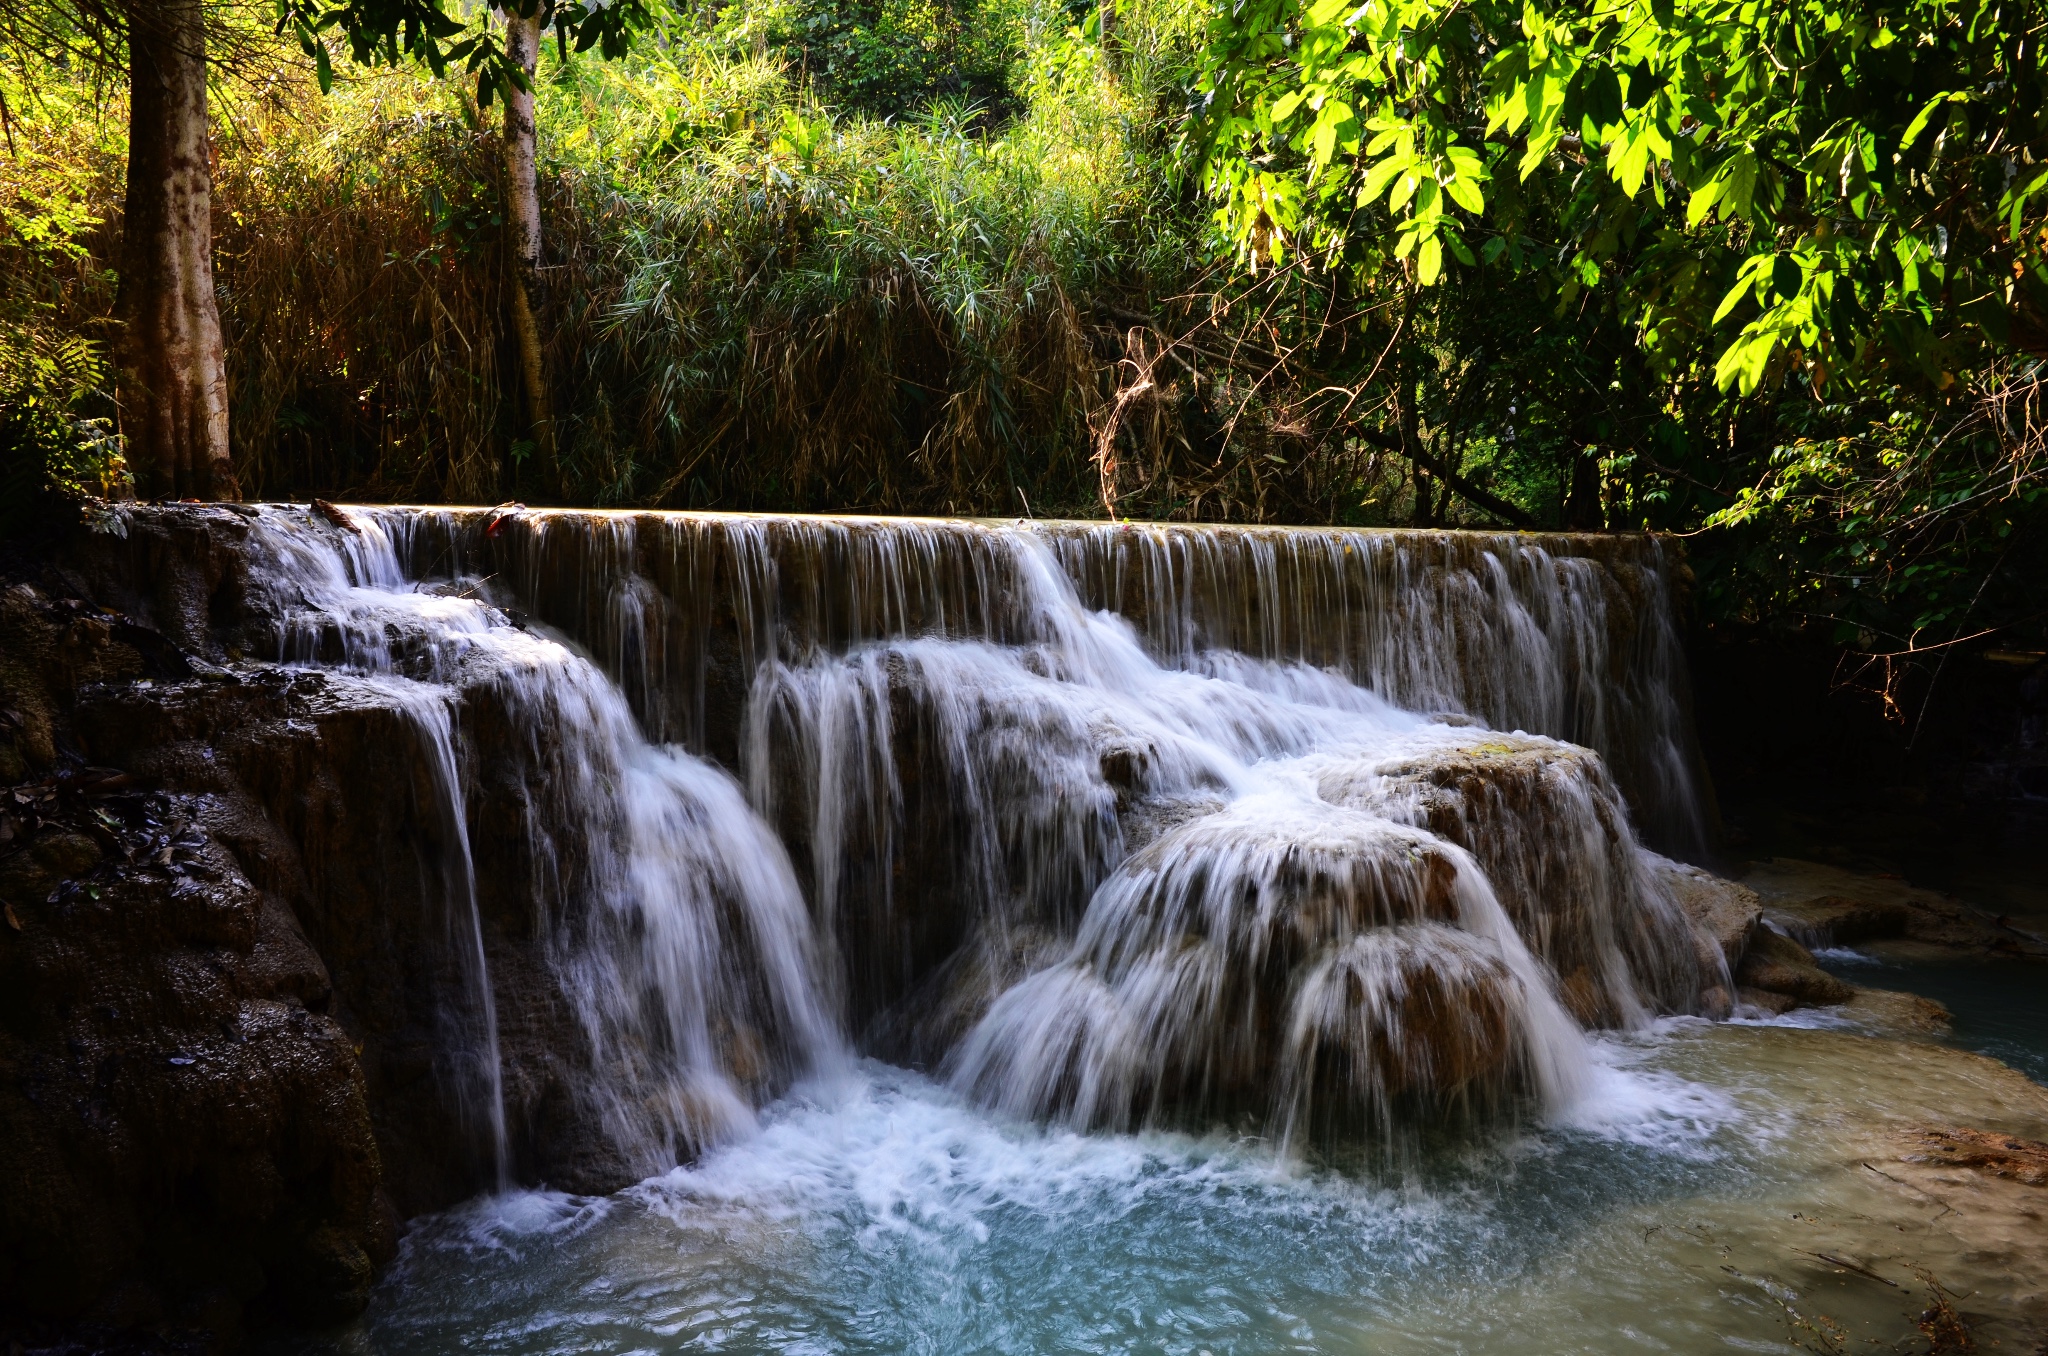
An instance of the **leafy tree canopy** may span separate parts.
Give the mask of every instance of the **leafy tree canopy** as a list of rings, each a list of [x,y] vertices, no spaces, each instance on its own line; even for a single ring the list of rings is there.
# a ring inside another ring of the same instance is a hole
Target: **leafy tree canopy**
[[[447,0],[277,0],[277,32],[295,36],[305,54],[313,60],[323,92],[332,86],[332,57],[323,35],[335,31],[345,40],[353,60],[362,65],[397,65],[407,59],[418,61],[442,78],[452,64],[477,77],[479,102],[488,106],[497,90],[527,87],[527,78],[489,25],[472,24],[449,12]],[[607,61],[625,55],[634,32],[653,25],[649,0],[612,0],[598,5],[575,0],[508,0],[496,9],[523,18],[539,18],[543,29],[553,29],[562,54],[596,48]]]
[[[1246,254],[1278,260],[1289,247],[1397,261],[1429,286],[1452,264],[1554,255],[1576,287],[1617,286],[1646,353],[1663,371],[1709,359],[1717,386],[1749,393],[1794,367],[1818,384],[1877,373],[1945,386],[1958,368],[2006,349],[2048,351],[2048,113],[2043,110],[2042,9],[2030,0],[1415,0],[1245,0],[1213,22],[1199,136],[1225,225]]]

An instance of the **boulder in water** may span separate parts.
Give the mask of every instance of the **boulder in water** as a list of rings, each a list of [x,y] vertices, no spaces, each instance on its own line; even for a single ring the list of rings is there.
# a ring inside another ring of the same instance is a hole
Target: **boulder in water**
[[[1413,1124],[1506,1111],[1525,1098],[1556,1099],[1575,1074],[1578,1035],[1467,854],[1423,832],[1324,802],[1275,799],[1244,802],[1173,828],[1125,861],[1097,892],[1066,959],[1005,991],[953,1055],[949,1073],[962,1090],[1009,1112],[1087,1127],[1249,1123],[1278,1138],[1338,1142],[1376,1135],[1385,1143]]]
[[[1663,892],[1677,903],[1693,927],[1699,950],[1700,971],[1704,978],[1697,1012],[1717,1019],[1732,1013],[1737,999],[1732,986],[1732,973],[1760,926],[1761,906],[1757,895],[1746,887],[1714,875],[1698,867],[1646,853],[1653,877]],[[1748,1000],[1752,1006],[1768,1006],[1758,1003],[1753,992]]]
[[[1654,857],[1652,866],[1663,886],[1678,903],[1696,929],[1700,931],[1722,957],[1722,963],[1732,970],[1748,949],[1759,926],[1763,908],[1758,894],[1743,884],[1718,877],[1697,866]]]
[[[1721,967],[1704,967],[1685,915],[1661,884],[1630,826],[1626,807],[1597,753],[1555,740],[1516,732],[1429,746],[1395,758],[1338,762],[1322,770],[1317,789],[1330,802],[1370,810],[1424,828],[1472,853],[1530,949],[1557,972],[1566,1004],[1583,1024],[1621,1026],[1654,1011],[1697,1011],[1705,981]]]
[[[1820,969],[1810,951],[1789,938],[1767,928],[1758,930],[1753,941],[1735,969],[1735,979],[1745,990],[1754,990],[1792,1000],[1792,1005],[1846,1003],[1855,993],[1854,987]]]
[[[2048,959],[2048,940],[1940,892],[1915,887],[1897,876],[1873,874],[1789,858],[1773,858],[1754,864],[1743,879],[1762,897],[1767,918],[1786,933],[1815,948],[1875,941],[1908,941],[1946,949],[2036,959]]]

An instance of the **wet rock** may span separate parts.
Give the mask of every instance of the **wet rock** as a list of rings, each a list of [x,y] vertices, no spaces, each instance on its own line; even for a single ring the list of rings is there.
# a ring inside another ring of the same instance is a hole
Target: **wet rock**
[[[107,1310],[114,1321],[217,1326],[253,1304],[296,1321],[346,1317],[367,1302],[369,1261],[347,1285],[279,1285],[307,1230],[324,1230],[365,1257],[388,1257],[394,1241],[377,1209],[378,1156],[352,1043],[330,1018],[309,1012],[274,980],[294,970],[252,966],[263,900],[224,850],[206,841],[207,878],[118,861],[51,833],[52,850],[37,855],[66,867],[48,895],[8,889],[7,905],[21,926],[0,934],[0,1136],[8,1147],[0,1174],[0,1307],[53,1318]],[[152,1297],[133,1307],[116,1292]]]
[[[1220,798],[1208,796],[1152,796],[1137,800],[1120,810],[1119,819],[1127,851],[1134,852],[1143,849],[1180,825],[1223,811],[1224,803]]]
[[[1251,1123],[1274,1137],[1338,1144],[1372,1138],[1390,1145],[1406,1127],[1500,1112],[1533,1092],[1545,1032],[1570,1030],[1562,1014],[1515,969],[1501,940],[1509,926],[1498,905],[1478,892],[1462,891],[1454,858],[1427,834],[1333,805],[1314,821],[1238,806],[1180,824],[1125,861],[1095,897],[1081,944],[1061,963],[1038,971],[1002,993],[957,1052],[950,1070],[977,1098],[1010,1112],[1090,1128]]]
[[[60,1325],[68,1340],[151,1343],[164,1333],[200,1332],[203,1344],[231,1338],[251,1315],[322,1323],[355,1314],[367,1300],[371,1272],[395,1247],[395,1220],[380,1194],[381,1164],[353,1040],[325,1013],[331,980],[280,894],[257,883],[267,863],[239,853],[213,831],[222,803],[195,789],[169,793],[119,768],[83,766],[79,705],[112,687],[151,703],[159,680],[205,688],[169,641],[132,618],[19,581],[0,590],[0,709],[27,714],[5,724],[14,784],[0,787],[0,904],[0,1144],[0,1312]]]
[[[1761,922],[1762,906],[1759,896],[1747,886],[1715,876],[1701,868],[1653,856],[1651,866],[1661,884],[1676,899],[1686,916],[1720,954],[1723,963],[1732,970],[1749,948]]]
[[[1597,753],[1537,735],[1491,733],[1382,762],[1338,762],[1320,774],[1318,792],[1331,803],[1362,808],[1425,828],[1473,853],[1526,943],[1557,973],[1568,1007],[1587,1026],[1615,1026],[1647,1007],[1654,1011],[1725,1010],[1726,995],[1704,995],[1724,966],[1708,954],[1635,840],[1624,802]]]
[[[1844,1003],[1854,995],[1854,987],[1820,969],[1810,952],[1793,940],[1766,928],[1759,929],[1733,974],[1743,990],[1761,991],[1793,1000],[1793,1005]]]
[[[2048,1144],[1999,1133],[1963,1127],[1919,1129],[1901,1137],[1904,1150],[1902,1161],[1948,1168],[1967,1168],[1985,1175],[2031,1186],[2048,1186]]]
[[[1746,986],[1738,986],[1736,990],[1736,1002],[1739,1007],[1770,1016],[1782,1015],[1800,1006],[1800,1000],[1790,995]]]
[[[1929,1038],[1947,1034],[1951,1025],[1951,1014],[1942,1004],[1918,995],[1897,991],[1858,987],[1843,1007],[1843,1014],[1885,1034],[1901,1038]]]
[[[1904,940],[1956,950],[2033,959],[2048,959],[2048,942],[2012,924],[1938,892],[1914,887],[1899,877],[1853,872],[1838,867],[1779,857],[1754,864],[1743,880],[1762,897],[1768,920],[1811,947],[1850,945],[1869,941]]]
[[[1694,866],[1645,853],[1655,886],[1675,902],[1692,925],[1699,950],[1699,969],[1704,978],[1696,1011],[1716,1020],[1731,1015],[1739,1002],[1773,1011],[1767,1003],[1759,1004],[1752,989],[1746,998],[1733,986],[1733,973],[1760,927],[1761,903],[1752,890]]]
[[[1793,935],[1817,947],[1852,945],[1865,941],[1894,939],[1906,936],[1916,911],[1906,904],[1889,900],[1861,900],[1832,895],[1803,900],[1778,902],[1772,909],[1774,921]]]

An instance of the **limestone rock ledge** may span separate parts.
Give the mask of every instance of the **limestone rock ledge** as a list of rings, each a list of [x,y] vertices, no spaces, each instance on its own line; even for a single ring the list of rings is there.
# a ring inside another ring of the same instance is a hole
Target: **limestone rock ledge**
[[[1662,888],[1679,903],[1702,940],[1704,973],[1715,973],[1711,960],[1724,962],[1733,993],[1709,988],[1702,996],[1702,1011],[1717,1016],[1740,1010],[1779,1015],[1803,1006],[1841,1006],[1845,1015],[1878,1031],[1908,1038],[1941,1034],[1949,1027],[1949,1012],[1938,1003],[1910,994],[1851,985],[1821,969],[1805,945],[1780,930],[1784,920],[1749,883],[1723,879],[1699,867],[1654,857],[1652,870]]]
[[[16,1321],[228,1337],[251,1323],[331,1323],[359,1311],[404,1219],[489,1187],[490,1156],[457,1088],[462,1072],[446,995],[461,992],[439,880],[432,779],[417,732],[373,691],[344,677],[262,664],[264,619],[251,614],[240,512],[183,506],[131,515],[126,539],[77,534],[40,560],[0,562],[0,1142],[0,1326]],[[587,1041],[538,948],[519,779],[485,762],[469,809],[475,852],[494,872],[478,884],[481,921],[498,1008],[513,1175],[578,1190],[611,1190],[631,1179],[579,1100]],[[464,696],[465,718],[485,730],[497,719],[486,682]]]
[[[233,1335],[247,1316],[317,1324],[346,1318],[366,1304],[374,1269],[391,1256],[397,1232],[354,1040],[332,1014],[333,981],[282,896],[259,885],[221,835],[234,813],[218,796],[149,790],[133,773],[83,763],[72,703],[96,682],[180,682],[191,670],[134,624],[17,582],[0,593],[0,779],[0,976],[0,1313],[121,1328],[152,1326]]]
[[[1875,941],[1908,941],[1943,949],[2048,961],[2048,941],[2008,918],[1994,916],[1940,892],[1915,887],[1900,878],[1851,871],[1798,859],[1778,858],[1755,863],[1743,879],[1762,899],[1767,919],[1780,930],[1811,948],[1846,946]]]

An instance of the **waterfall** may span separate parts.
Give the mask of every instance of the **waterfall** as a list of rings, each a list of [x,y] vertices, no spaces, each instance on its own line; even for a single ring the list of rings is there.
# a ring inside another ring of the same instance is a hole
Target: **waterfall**
[[[1228,1122],[1294,1145],[1568,1105],[1587,1077],[1582,1029],[1692,1009],[1703,986],[1694,937],[1636,841],[1639,822],[1669,851],[1699,849],[1698,798],[1674,616],[1682,567],[1657,540],[1435,533],[420,509],[351,509],[356,531],[265,508],[252,534],[280,658],[386,682],[431,751],[450,864],[445,887],[472,1025],[493,1028],[487,917],[531,918],[588,1047],[587,1106],[626,1159],[650,1172],[742,1130],[762,1101],[856,1050],[935,1069],[965,1096],[1003,1111],[1090,1128]],[[462,787],[485,761],[520,797],[519,867],[469,865]],[[505,1092],[495,1073],[467,1078],[494,1103],[501,1164]],[[477,1032],[472,1065],[496,1064],[496,1032]]]
[[[582,1094],[617,1154],[642,1174],[659,1170],[750,1125],[754,1106],[801,1075],[832,1067],[843,1058],[836,1027],[821,1002],[805,907],[785,851],[749,809],[734,779],[696,757],[647,744],[619,688],[571,646],[523,627],[484,600],[474,581],[415,582],[402,569],[385,520],[363,513],[352,532],[311,530],[273,513],[260,519],[252,536],[259,609],[271,616],[280,660],[365,675],[418,732],[436,794],[452,949],[466,989],[450,1028],[456,1100],[490,1130],[492,1159],[502,1182],[509,1166],[498,1022],[466,815],[459,747],[487,742],[523,788],[525,870],[494,869],[492,879],[530,881],[525,907],[589,1043],[590,1084]],[[460,728],[460,712],[489,733]]]

